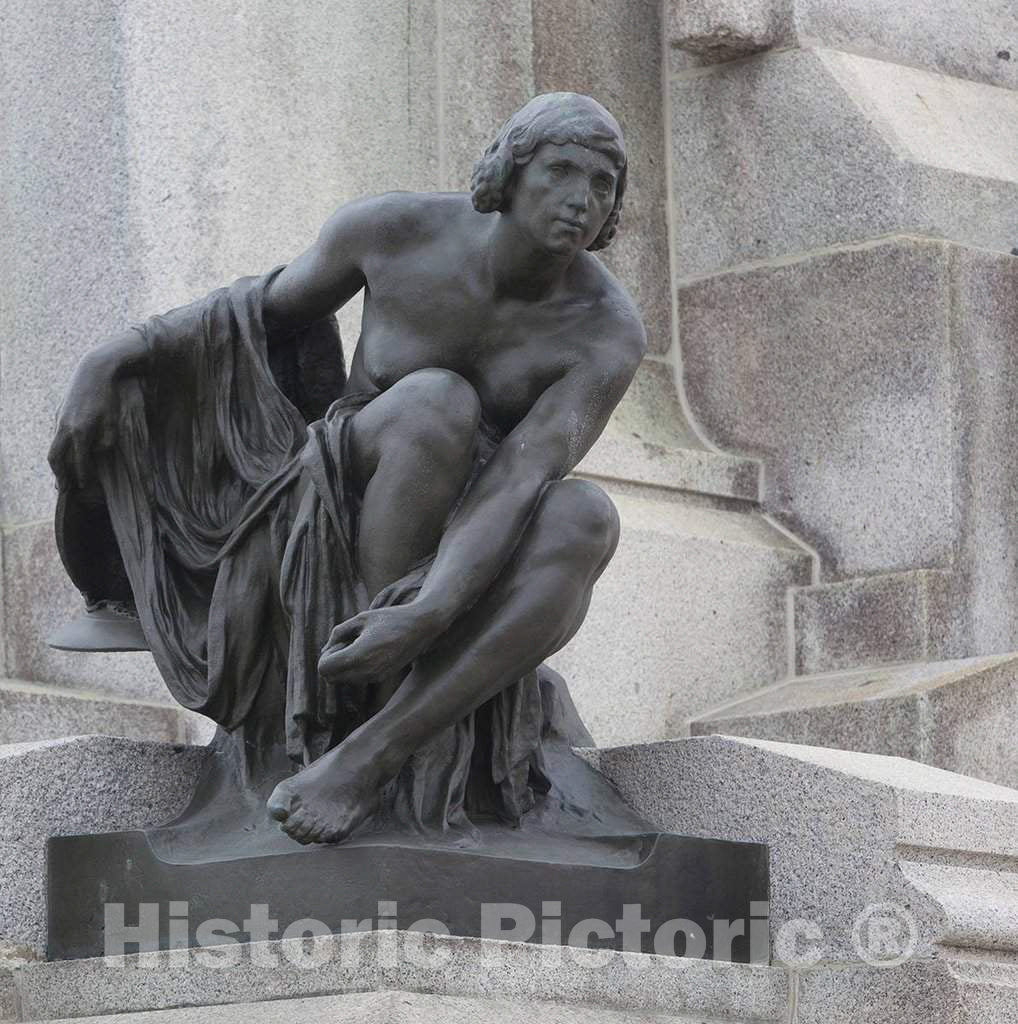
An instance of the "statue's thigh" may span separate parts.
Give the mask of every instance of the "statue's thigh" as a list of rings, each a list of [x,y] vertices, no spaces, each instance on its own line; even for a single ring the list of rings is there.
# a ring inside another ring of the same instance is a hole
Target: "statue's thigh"
[[[382,459],[397,459],[412,468],[416,465],[425,466],[416,459],[416,452],[427,451],[429,472],[444,471],[458,477],[462,467],[472,460],[481,412],[480,402],[472,386],[458,374],[443,369],[429,368],[410,373],[352,416],[348,441],[348,452],[355,481],[364,486],[373,475]]]

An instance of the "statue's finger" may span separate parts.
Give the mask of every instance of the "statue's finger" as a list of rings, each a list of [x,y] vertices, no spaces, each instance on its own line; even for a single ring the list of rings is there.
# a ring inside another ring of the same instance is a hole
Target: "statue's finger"
[[[331,631],[329,641],[330,645],[348,644],[358,636],[362,627],[361,616],[358,615],[335,626]]]
[[[344,654],[347,649],[334,650],[330,648],[320,657],[318,664],[318,670],[320,675],[328,679],[333,679],[341,675],[345,664]]]

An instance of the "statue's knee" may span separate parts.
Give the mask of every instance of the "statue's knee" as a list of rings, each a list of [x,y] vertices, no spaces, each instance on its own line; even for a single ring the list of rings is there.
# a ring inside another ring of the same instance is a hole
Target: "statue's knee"
[[[586,563],[603,564],[614,552],[619,540],[620,527],[618,513],[613,502],[601,488],[587,481],[570,479],[552,483],[546,489],[542,499],[541,519],[556,547],[572,559]]]
[[[420,439],[433,449],[452,448],[461,449],[472,448],[481,418],[481,405],[477,393],[467,380],[454,372],[437,368],[427,368],[415,372],[402,379],[397,386],[401,388],[404,407],[413,421]]]

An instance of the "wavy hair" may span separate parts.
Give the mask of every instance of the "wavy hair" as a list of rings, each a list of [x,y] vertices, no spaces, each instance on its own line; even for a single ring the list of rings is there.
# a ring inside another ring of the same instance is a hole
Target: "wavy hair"
[[[604,153],[612,160],[619,172],[614,205],[601,230],[588,249],[594,251],[606,248],[617,232],[626,183],[628,163],[621,129],[614,117],[592,98],[575,93],[561,92],[538,95],[507,120],[474,168],[471,180],[471,194],[474,207],[481,213],[503,212],[509,208],[512,181],[518,168],[530,162],[539,146],[545,143],[564,144],[573,143]]]

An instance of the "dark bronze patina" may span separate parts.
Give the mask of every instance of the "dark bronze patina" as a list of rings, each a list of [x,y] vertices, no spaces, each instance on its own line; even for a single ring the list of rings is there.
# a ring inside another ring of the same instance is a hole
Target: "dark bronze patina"
[[[646,351],[644,330],[631,297],[594,255],[616,234],[628,163],[621,131],[611,114],[587,96],[560,93],[538,96],[510,118],[477,164],[469,195],[393,193],[348,203],[331,217],[312,246],[288,265],[151,320],[94,350],[80,363],[65,401],[49,459],[62,489],[57,532],[67,569],[86,597],[90,613],[54,641],[76,649],[150,649],[175,699],[219,723],[207,771],[191,806],[179,821],[145,834],[157,860],[178,864],[289,854],[300,844],[450,843],[514,858],[631,867],[646,859],[648,828],[570,748],[590,743],[560,678],[542,663],[574,635],[619,537],[616,510],[601,488],[568,476],[600,434]],[[345,374],[334,312],[363,290],[363,324],[349,374]],[[525,824],[525,839],[507,839],[506,825]]]

